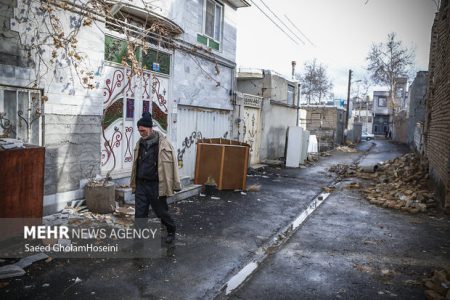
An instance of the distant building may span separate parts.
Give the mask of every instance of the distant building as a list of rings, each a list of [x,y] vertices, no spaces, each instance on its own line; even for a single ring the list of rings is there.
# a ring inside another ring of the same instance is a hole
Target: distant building
[[[383,135],[390,130],[390,113],[388,105],[389,91],[374,91],[373,96],[373,134],[378,135]]]
[[[269,160],[277,160],[285,157],[285,152],[286,136],[288,127],[297,125],[298,116],[299,90],[297,81],[288,79],[281,75],[271,70],[252,69],[239,69],[237,76],[237,91],[243,93],[243,96],[237,96],[234,110],[235,120],[239,124],[233,132],[233,138],[245,141],[250,142],[250,138],[256,141],[260,140],[260,146],[255,144],[256,149],[251,149],[251,151],[259,151],[259,158],[252,157],[253,162]]]
[[[345,110],[334,106],[317,106],[309,105],[307,106],[302,106],[300,112],[300,126],[304,129],[310,131],[310,135],[316,135],[319,143],[319,151],[327,151],[332,149],[337,145],[342,143],[344,124],[345,126]]]
[[[373,100],[372,102],[368,96],[366,99],[354,98],[352,102],[353,104],[352,116],[351,120],[355,123],[362,123],[362,131],[368,133],[373,133]]]

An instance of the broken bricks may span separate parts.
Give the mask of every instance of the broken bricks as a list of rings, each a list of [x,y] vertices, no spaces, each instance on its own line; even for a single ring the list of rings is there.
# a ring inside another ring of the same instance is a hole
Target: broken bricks
[[[421,212],[425,212],[429,209],[437,206],[433,193],[428,188],[428,173],[421,163],[419,157],[412,153],[409,153],[397,158],[381,163],[375,173],[367,173],[361,168],[355,165],[345,165],[339,164],[331,167],[329,171],[336,173],[339,178],[356,177],[373,181],[368,187],[362,190],[367,200],[372,204],[388,208],[400,210],[414,214]],[[362,187],[356,183],[351,183],[346,187],[349,189],[358,189]]]
[[[426,299],[432,300],[439,299],[450,299],[450,268],[447,268],[447,270],[438,270],[440,271],[435,270],[432,277],[425,279],[424,284],[426,288],[425,295]]]

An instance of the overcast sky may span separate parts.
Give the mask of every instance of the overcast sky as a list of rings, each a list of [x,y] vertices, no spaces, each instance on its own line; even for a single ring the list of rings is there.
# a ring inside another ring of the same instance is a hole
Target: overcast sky
[[[396,32],[400,40],[409,47],[415,49],[416,57],[416,71],[427,70],[428,62],[431,28],[436,10],[436,6],[432,0],[370,0],[365,4],[367,0],[261,0],[279,16],[281,21],[271,14],[260,0],[249,0],[251,7],[238,9],[237,56],[238,67],[260,68],[271,69],[285,75],[289,76],[291,72],[291,61],[297,61],[297,72],[302,70],[304,62],[314,58],[328,66],[329,74],[333,81],[335,98],[346,98],[347,91],[348,69],[354,70],[354,80],[361,79],[365,74],[366,58],[372,42],[385,42],[388,32]],[[257,9],[256,5],[268,13],[270,17],[292,37],[299,44],[296,44],[279,29]],[[309,38],[314,45],[310,43],[290,24],[285,15]],[[298,41],[294,34],[284,27],[282,21],[299,37],[304,40],[305,44]]]

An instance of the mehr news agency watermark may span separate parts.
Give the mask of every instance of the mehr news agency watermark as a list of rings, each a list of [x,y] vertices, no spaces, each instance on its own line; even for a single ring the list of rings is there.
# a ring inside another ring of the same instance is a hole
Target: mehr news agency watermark
[[[160,257],[162,248],[161,235],[161,225],[149,222],[145,219],[138,219],[130,226],[111,226],[107,225],[95,226],[91,224],[81,224],[77,225],[69,224],[43,224],[42,220],[26,219],[0,218],[0,257],[22,257],[39,253],[45,253],[54,257],[74,258],[93,257],[101,257],[130,258],[139,257],[143,258]]]
[[[110,253],[119,252],[119,244],[97,245],[90,243],[83,245],[75,245],[72,243],[66,243],[63,241],[68,241],[80,239],[97,239],[121,240],[125,239],[134,241],[141,240],[155,239],[158,229],[152,228],[71,228],[67,226],[50,226],[41,225],[37,226],[24,226],[23,239],[29,239],[50,240],[55,239],[63,242],[59,243],[44,245],[32,245],[29,243],[24,244],[25,252],[33,253],[40,252],[91,252],[101,252]]]

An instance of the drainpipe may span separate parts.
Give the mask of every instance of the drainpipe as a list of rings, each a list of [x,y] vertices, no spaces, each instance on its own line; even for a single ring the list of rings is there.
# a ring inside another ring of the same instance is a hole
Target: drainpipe
[[[230,101],[232,104],[235,99],[234,103],[236,104],[236,95],[235,91],[236,81],[236,66],[235,66],[231,68],[231,80],[229,96],[230,96]],[[230,131],[230,139],[233,139],[234,127],[235,127],[234,120],[236,105],[233,105],[233,109],[231,113],[230,122],[229,133]],[[237,131],[239,132],[239,128]]]
[[[298,128],[299,124],[299,118],[300,102],[300,83],[298,83],[297,88],[298,86],[297,95],[297,114],[296,125]]]

